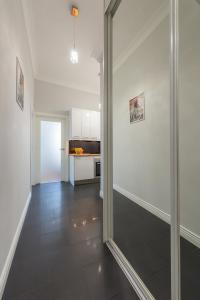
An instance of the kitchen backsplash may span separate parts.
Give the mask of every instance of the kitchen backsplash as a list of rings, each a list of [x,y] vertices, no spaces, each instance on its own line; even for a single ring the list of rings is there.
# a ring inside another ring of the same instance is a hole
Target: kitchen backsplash
[[[69,154],[73,154],[74,152],[73,148],[82,148],[84,149],[84,153],[96,154],[100,154],[100,141],[94,141],[76,140],[69,140]]]

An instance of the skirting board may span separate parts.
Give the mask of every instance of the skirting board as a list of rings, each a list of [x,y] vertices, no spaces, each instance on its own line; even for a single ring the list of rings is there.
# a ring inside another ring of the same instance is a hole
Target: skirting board
[[[131,285],[132,285],[140,300],[155,300],[155,299],[145,285],[133,268],[121,251],[118,247],[113,240],[110,240],[106,243],[112,254],[121,268]]]
[[[139,197],[129,192],[115,184],[113,186],[114,190],[115,190],[129,199],[135,203],[142,207],[156,216],[162,220],[170,224],[170,215],[161,210],[149,203],[145,201]],[[180,228],[180,232],[181,236],[199,248],[200,248],[200,236],[181,225]]]
[[[19,222],[12,242],[11,245],[3,270],[0,277],[0,299],[2,299],[3,294],[8,276],[15,252],[18,242],[20,235],[24,222],[27,212],[31,198],[31,192],[30,192],[28,197]]]

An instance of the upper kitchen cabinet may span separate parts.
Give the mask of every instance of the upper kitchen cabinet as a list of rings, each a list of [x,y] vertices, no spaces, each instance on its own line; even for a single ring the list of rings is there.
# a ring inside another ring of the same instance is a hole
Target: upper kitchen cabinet
[[[74,139],[76,140],[81,139],[82,135],[82,110],[80,109],[73,108],[70,113],[70,139]]]
[[[73,108],[70,113],[70,139],[83,140],[95,140],[99,141],[100,139],[100,112],[88,110]]]
[[[95,111],[92,111],[92,113],[90,117],[91,124],[90,129],[90,135],[92,139],[92,140],[96,140],[99,141],[100,139],[100,113]]]
[[[87,140],[91,138],[91,117],[93,113],[92,111],[84,110],[82,110],[82,139]]]

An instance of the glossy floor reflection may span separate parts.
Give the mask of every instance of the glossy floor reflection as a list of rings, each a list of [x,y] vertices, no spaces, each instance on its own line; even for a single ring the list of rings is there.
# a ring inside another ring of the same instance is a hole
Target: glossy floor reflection
[[[134,300],[138,299],[128,282],[107,248],[102,243],[102,201],[99,197],[99,184],[79,186],[74,189],[68,183],[54,183],[50,184],[39,185],[33,188],[33,195],[20,238],[9,276],[3,298],[3,300],[119,300]]]
[[[170,300],[171,291],[170,288],[170,226],[143,208],[116,191],[114,191],[114,239],[117,244],[140,277],[156,299],[161,300]],[[123,235],[125,231],[127,235]]]
[[[116,243],[121,250],[132,265],[140,277],[151,292],[156,300],[171,300],[171,294],[170,257],[170,226],[160,219],[143,208],[114,190],[114,239]],[[181,300],[195,300],[200,299],[199,281],[200,275],[200,249],[195,246],[183,238],[181,238],[181,265],[182,273],[181,284]]]

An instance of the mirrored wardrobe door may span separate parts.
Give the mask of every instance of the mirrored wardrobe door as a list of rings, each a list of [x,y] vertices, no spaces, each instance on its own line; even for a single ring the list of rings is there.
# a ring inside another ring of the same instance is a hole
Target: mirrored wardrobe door
[[[200,209],[200,0],[181,0],[179,3],[179,17],[180,43],[179,60],[180,64],[179,85],[179,144],[180,192],[180,212],[181,226],[180,230],[181,234],[181,300],[187,300],[200,299]]]
[[[112,20],[112,38],[113,76],[112,89],[113,94],[112,101],[113,138],[113,215],[114,241],[142,280],[155,299],[166,300],[171,300],[170,251],[170,26],[169,9],[170,1],[162,0],[122,0]]]

